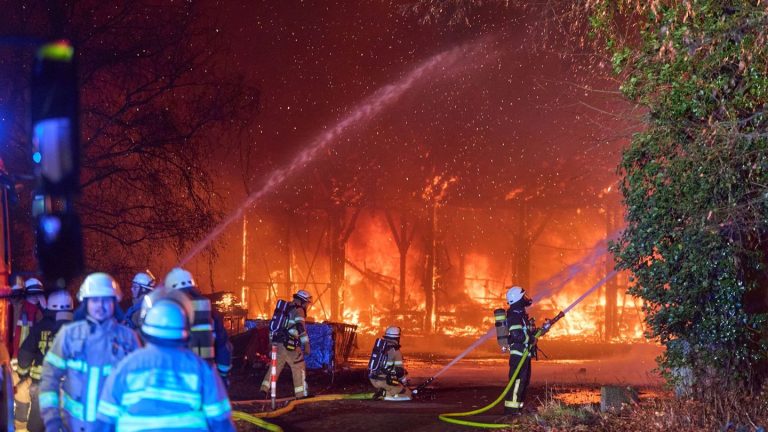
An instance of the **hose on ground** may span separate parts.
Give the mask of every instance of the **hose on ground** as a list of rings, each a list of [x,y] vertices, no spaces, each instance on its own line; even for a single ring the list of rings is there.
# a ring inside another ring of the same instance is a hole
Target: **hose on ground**
[[[291,411],[299,405],[326,401],[345,400],[363,400],[372,399],[374,393],[358,393],[354,394],[340,394],[322,395],[309,398],[291,400],[286,406],[276,410],[257,413],[255,414],[248,414],[241,411],[233,411],[233,418],[237,420],[247,421],[257,426],[272,432],[282,432],[282,428],[261,419],[266,418],[271,418],[278,417]]]
[[[483,413],[491,409],[500,403],[511,389],[512,385],[518,376],[520,371],[529,352],[529,348],[526,348],[523,352],[520,360],[511,378],[498,398],[486,406],[469,412],[449,413],[440,414],[438,418],[444,422],[466,426],[491,429],[498,428],[508,428],[510,424],[484,423],[458,419],[453,417],[464,417],[476,415]],[[541,329],[536,334],[537,340],[541,333]]]

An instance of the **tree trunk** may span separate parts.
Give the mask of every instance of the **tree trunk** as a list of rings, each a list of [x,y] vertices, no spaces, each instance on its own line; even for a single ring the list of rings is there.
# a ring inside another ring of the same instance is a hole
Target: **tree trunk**
[[[331,312],[330,316],[332,321],[339,321],[343,314],[340,299],[340,292],[345,276],[345,264],[346,260],[345,253],[345,242],[343,241],[343,214],[337,211],[333,211],[329,213],[329,222],[330,226],[329,235],[330,269],[330,308]]]
[[[284,237],[282,242],[284,257],[283,282],[284,297],[288,299],[292,298],[292,256],[290,235],[291,231],[290,225],[292,222],[290,215],[285,215],[285,222]]]
[[[434,296],[435,254],[435,234],[436,212],[436,206],[433,205],[429,212],[424,238],[425,244],[425,271],[422,283],[425,295],[425,306],[424,331],[429,334],[432,330],[434,321]]]

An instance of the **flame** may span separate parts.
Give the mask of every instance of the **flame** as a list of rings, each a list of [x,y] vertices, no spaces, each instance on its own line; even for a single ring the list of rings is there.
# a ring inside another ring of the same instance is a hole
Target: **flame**
[[[424,246],[417,234],[406,255],[405,307],[401,309],[400,288],[400,253],[382,211],[367,210],[359,215],[355,230],[346,247],[346,271],[340,294],[341,320],[358,326],[358,333],[375,335],[381,333],[386,326],[397,325],[415,332],[419,332],[425,311],[425,294],[423,288]],[[452,273],[437,274],[439,287],[434,314],[435,331],[440,334],[466,337],[483,335],[494,326],[493,310],[506,307],[504,296],[505,288],[515,283],[516,275],[511,273],[510,256],[482,246],[464,245],[465,250],[447,249]],[[583,247],[604,236],[604,230],[587,224],[567,224],[558,230],[547,231],[538,242],[537,259],[530,263],[531,286],[526,288],[531,296],[536,296],[536,283],[556,274],[585,253]],[[313,281],[303,286],[283,271],[274,269],[265,279],[276,282],[278,287],[266,288],[251,284],[251,316],[270,314],[276,297],[284,296],[285,281],[291,278],[293,289],[308,289],[316,298],[315,304],[309,311],[309,317],[318,321],[330,319],[330,292],[325,284],[329,278],[319,260],[313,271]],[[550,330],[547,339],[562,339],[603,341],[606,311],[605,289],[600,289],[574,308]],[[606,273],[602,260],[590,270],[575,277],[561,290],[536,302],[529,310],[539,325],[570,305]],[[617,301],[618,340],[642,340],[644,332],[642,306],[639,301],[619,290]],[[423,198],[431,200],[437,209],[454,179],[436,176],[427,182]],[[308,281],[300,260],[294,260],[295,274]],[[225,308],[239,301],[235,298],[222,301]],[[629,285],[625,274],[618,286],[625,287]],[[577,209],[581,212],[598,213],[593,209]],[[455,259],[456,252],[464,254],[461,260]],[[524,192],[516,189],[509,193],[516,195]]]

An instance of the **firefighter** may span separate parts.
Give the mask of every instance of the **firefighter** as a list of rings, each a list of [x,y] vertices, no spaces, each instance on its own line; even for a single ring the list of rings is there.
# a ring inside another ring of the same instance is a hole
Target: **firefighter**
[[[144,272],[140,272],[135,275],[132,281],[131,287],[132,299],[132,305],[126,312],[124,317],[122,323],[132,329],[137,330],[141,328],[141,316],[142,300],[144,296],[150,293],[154,290],[156,283],[156,279],[148,269]]]
[[[101,394],[98,410],[98,420],[106,431],[123,430],[184,431],[235,431],[229,399],[219,374],[207,363],[189,349],[190,328],[188,314],[194,313],[190,298],[178,291],[163,292],[159,290],[149,295],[141,313],[144,317],[140,332],[147,346],[133,352],[122,360],[107,379]]]
[[[524,289],[518,286],[514,286],[509,288],[506,294],[506,299],[509,306],[506,315],[506,321],[509,333],[507,340],[509,353],[509,378],[511,378],[522,358],[523,364],[516,379],[506,397],[504,414],[516,416],[522,414],[526,392],[531,376],[531,354],[530,349],[523,360],[523,352],[527,349],[533,348],[535,344],[534,332],[525,308],[531,305],[532,301],[525,293]]]
[[[38,390],[43,368],[43,359],[53,342],[54,337],[62,325],[72,321],[73,299],[67,291],[62,290],[51,293],[47,300],[47,307],[42,319],[32,327],[29,334],[20,347],[18,359],[18,373],[22,382],[29,379],[31,383],[29,389],[31,404],[26,406],[28,410],[28,421],[26,427],[30,432],[44,432],[45,428],[41,417],[38,399]],[[20,420],[19,411],[23,406],[17,403],[16,410],[16,419]],[[20,429],[18,423],[16,429]]]
[[[52,345],[44,358],[42,378],[39,389],[39,403],[46,431],[70,430],[87,432],[97,430],[96,416],[98,399],[105,379],[120,360],[139,347],[139,341],[134,331],[118,323],[114,316],[115,306],[121,297],[118,283],[107,273],[92,273],[86,277],[81,286],[78,296],[79,300],[86,303],[87,315],[85,319],[64,325],[55,337]]]
[[[16,326],[14,332],[14,353],[18,353],[19,347],[29,333],[31,326],[42,318],[45,307],[46,299],[42,283],[37,278],[30,278],[24,284],[23,301],[20,302],[16,317]]]
[[[30,278],[25,282],[21,297],[15,309],[15,320],[13,352],[12,366],[15,371],[14,379],[16,380],[14,395],[15,408],[14,413],[15,423],[20,430],[27,421],[31,402],[31,381],[27,379],[28,371],[18,369],[18,355],[22,344],[28,336],[35,323],[42,319],[46,301],[42,284],[37,278]]]
[[[282,327],[270,333],[270,343],[277,346],[276,380],[286,364],[291,370],[295,396],[298,400],[309,396],[306,380],[306,365],[304,356],[310,354],[311,350],[305,322],[307,311],[312,302],[312,297],[310,293],[304,290],[299,290],[293,296],[293,300],[288,303],[284,311],[285,316]],[[259,395],[265,398],[270,388],[271,368],[268,369],[261,383]]]
[[[198,292],[198,287],[191,273],[181,268],[173,268],[166,276],[164,282],[165,288],[179,290],[189,297],[193,306],[193,314],[189,345],[190,349],[204,360],[215,366],[224,383],[228,386],[228,375],[231,368],[231,354],[232,350],[220,315],[212,308],[210,300]]]
[[[378,340],[374,348],[369,366],[369,379],[372,385],[378,390],[374,395],[374,399],[378,399],[384,396],[385,401],[408,401],[412,399],[411,390],[407,387],[408,375],[404,365],[400,342],[401,328],[394,326],[387,328],[382,339]]]

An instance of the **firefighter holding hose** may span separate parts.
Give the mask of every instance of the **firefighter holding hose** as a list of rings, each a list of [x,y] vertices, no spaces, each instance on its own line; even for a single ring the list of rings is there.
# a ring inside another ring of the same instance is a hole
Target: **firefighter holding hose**
[[[515,416],[521,415],[524,403],[526,392],[531,376],[531,353],[535,347],[535,330],[525,308],[531,305],[532,301],[525,293],[524,289],[518,286],[512,286],[507,290],[506,297],[509,308],[505,311],[499,308],[494,312],[497,332],[497,340],[503,351],[509,351],[509,378],[511,379],[519,363],[523,362],[519,373],[506,397],[504,414]],[[523,359],[523,354],[527,348],[529,351]]]
[[[383,338],[377,339],[374,345],[368,368],[370,382],[377,390],[374,399],[378,399],[382,397],[387,401],[408,401],[412,399],[411,390],[407,387],[408,376],[404,366],[403,356],[400,350],[400,344],[401,328],[394,326],[386,328]]]

